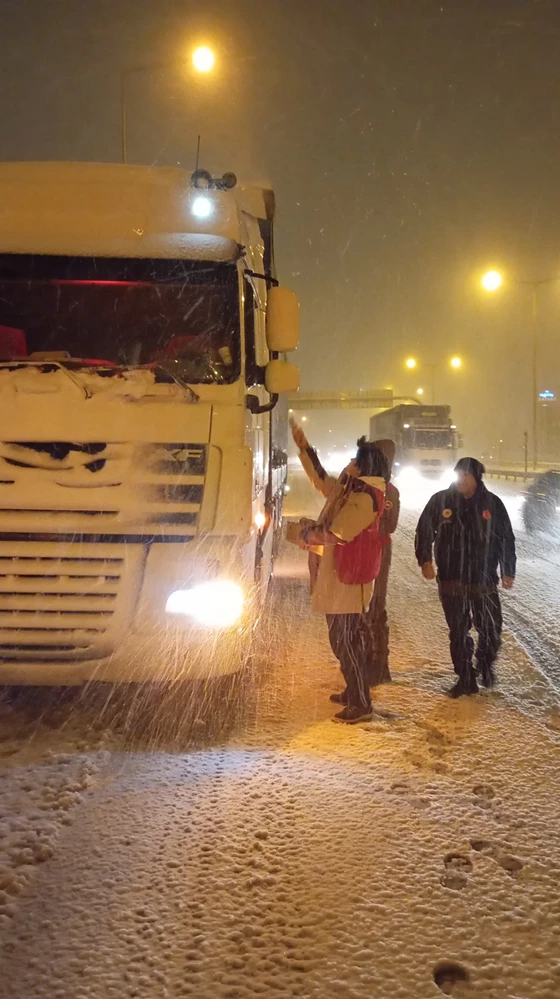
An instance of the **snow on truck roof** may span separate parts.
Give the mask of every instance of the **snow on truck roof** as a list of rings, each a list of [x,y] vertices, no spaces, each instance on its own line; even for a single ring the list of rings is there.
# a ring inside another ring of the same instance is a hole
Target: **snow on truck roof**
[[[232,260],[239,256],[239,245],[250,244],[256,218],[272,220],[274,209],[273,193],[265,189],[239,186],[232,190],[202,189],[193,187],[190,172],[177,168],[140,166],[124,164],[41,162],[0,162],[0,253],[174,258]]]

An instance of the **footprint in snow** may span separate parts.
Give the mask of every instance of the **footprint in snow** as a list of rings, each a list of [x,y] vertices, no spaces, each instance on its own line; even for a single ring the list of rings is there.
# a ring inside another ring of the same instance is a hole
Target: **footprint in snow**
[[[491,809],[496,793],[492,786],[488,784],[479,784],[474,786],[472,790],[474,795],[473,804],[479,808],[484,809]]]
[[[447,996],[456,997],[460,997],[465,996],[465,988],[469,982],[470,978],[468,971],[465,967],[455,962],[443,961],[436,964],[433,970],[433,980],[441,992]]]
[[[416,808],[423,809],[428,807],[432,804],[432,800],[427,796],[418,795],[411,787],[404,782],[396,782],[391,785],[391,791],[401,796],[408,796],[408,804]]]
[[[478,853],[484,854],[490,857],[503,869],[513,876],[524,868],[524,862],[516,856],[504,851],[498,846],[487,840],[474,838],[470,840],[470,844],[473,850]]]
[[[441,879],[441,884],[446,888],[459,891],[467,887],[468,881],[468,875],[472,874],[473,866],[472,861],[468,854],[464,854],[460,852],[448,852],[444,857],[443,861],[446,870]]]

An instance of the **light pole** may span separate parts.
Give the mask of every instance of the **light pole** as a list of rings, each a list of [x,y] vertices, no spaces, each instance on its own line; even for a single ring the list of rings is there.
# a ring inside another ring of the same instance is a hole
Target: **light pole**
[[[419,363],[415,358],[411,357],[406,360],[405,365],[411,372],[420,366],[430,371],[431,401],[431,405],[434,405],[435,401],[435,376],[436,370],[440,367],[440,363],[431,364],[423,362]],[[462,367],[462,360],[457,356],[455,356],[449,360],[450,367],[456,370]]]
[[[155,72],[162,70],[183,67],[184,63],[181,59],[172,61],[152,63],[147,65],[132,67],[122,71],[120,75],[121,134],[121,145],[122,163],[127,163],[128,150],[127,133],[126,85],[128,80],[132,75]],[[213,51],[205,46],[200,46],[193,51],[191,59],[193,68],[197,74],[206,74],[211,72],[215,65],[215,56]]]
[[[513,284],[528,287],[531,292],[531,329],[532,351],[532,372],[531,381],[532,403],[532,457],[533,471],[537,472],[538,466],[538,322],[539,318],[538,309],[538,292],[541,287],[558,281],[559,277],[553,277],[533,281],[522,279],[511,279]],[[503,285],[503,277],[499,271],[491,270],[484,274],[481,282],[484,289],[489,292],[496,292]]]

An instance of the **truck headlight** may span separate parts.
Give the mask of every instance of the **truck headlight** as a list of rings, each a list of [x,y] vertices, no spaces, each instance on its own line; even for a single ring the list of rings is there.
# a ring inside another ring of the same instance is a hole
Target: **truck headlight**
[[[403,483],[414,484],[420,481],[421,475],[419,471],[413,466],[405,466],[399,470],[398,476]]]
[[[441,475],[440,483],[443,489],[456,483],[457,479],[457,475],[453,469],[449,469]]]
[[[188,615],[201,624],[210,627],[223,628],[231,626],[241,617],[244,603],[244,592],[238,584],[223,580],[202,583],[190,589],[174,591],[169,597],[166,604],[166,613]]]

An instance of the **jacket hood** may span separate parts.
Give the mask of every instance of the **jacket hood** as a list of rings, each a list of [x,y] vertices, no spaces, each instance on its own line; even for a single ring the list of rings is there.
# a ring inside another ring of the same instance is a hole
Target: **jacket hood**
[[[385,493],[386,487],[386,482],[383,478],[379,477],[359,477],[359,481],[363,482],[370,487],[376,488]]]

